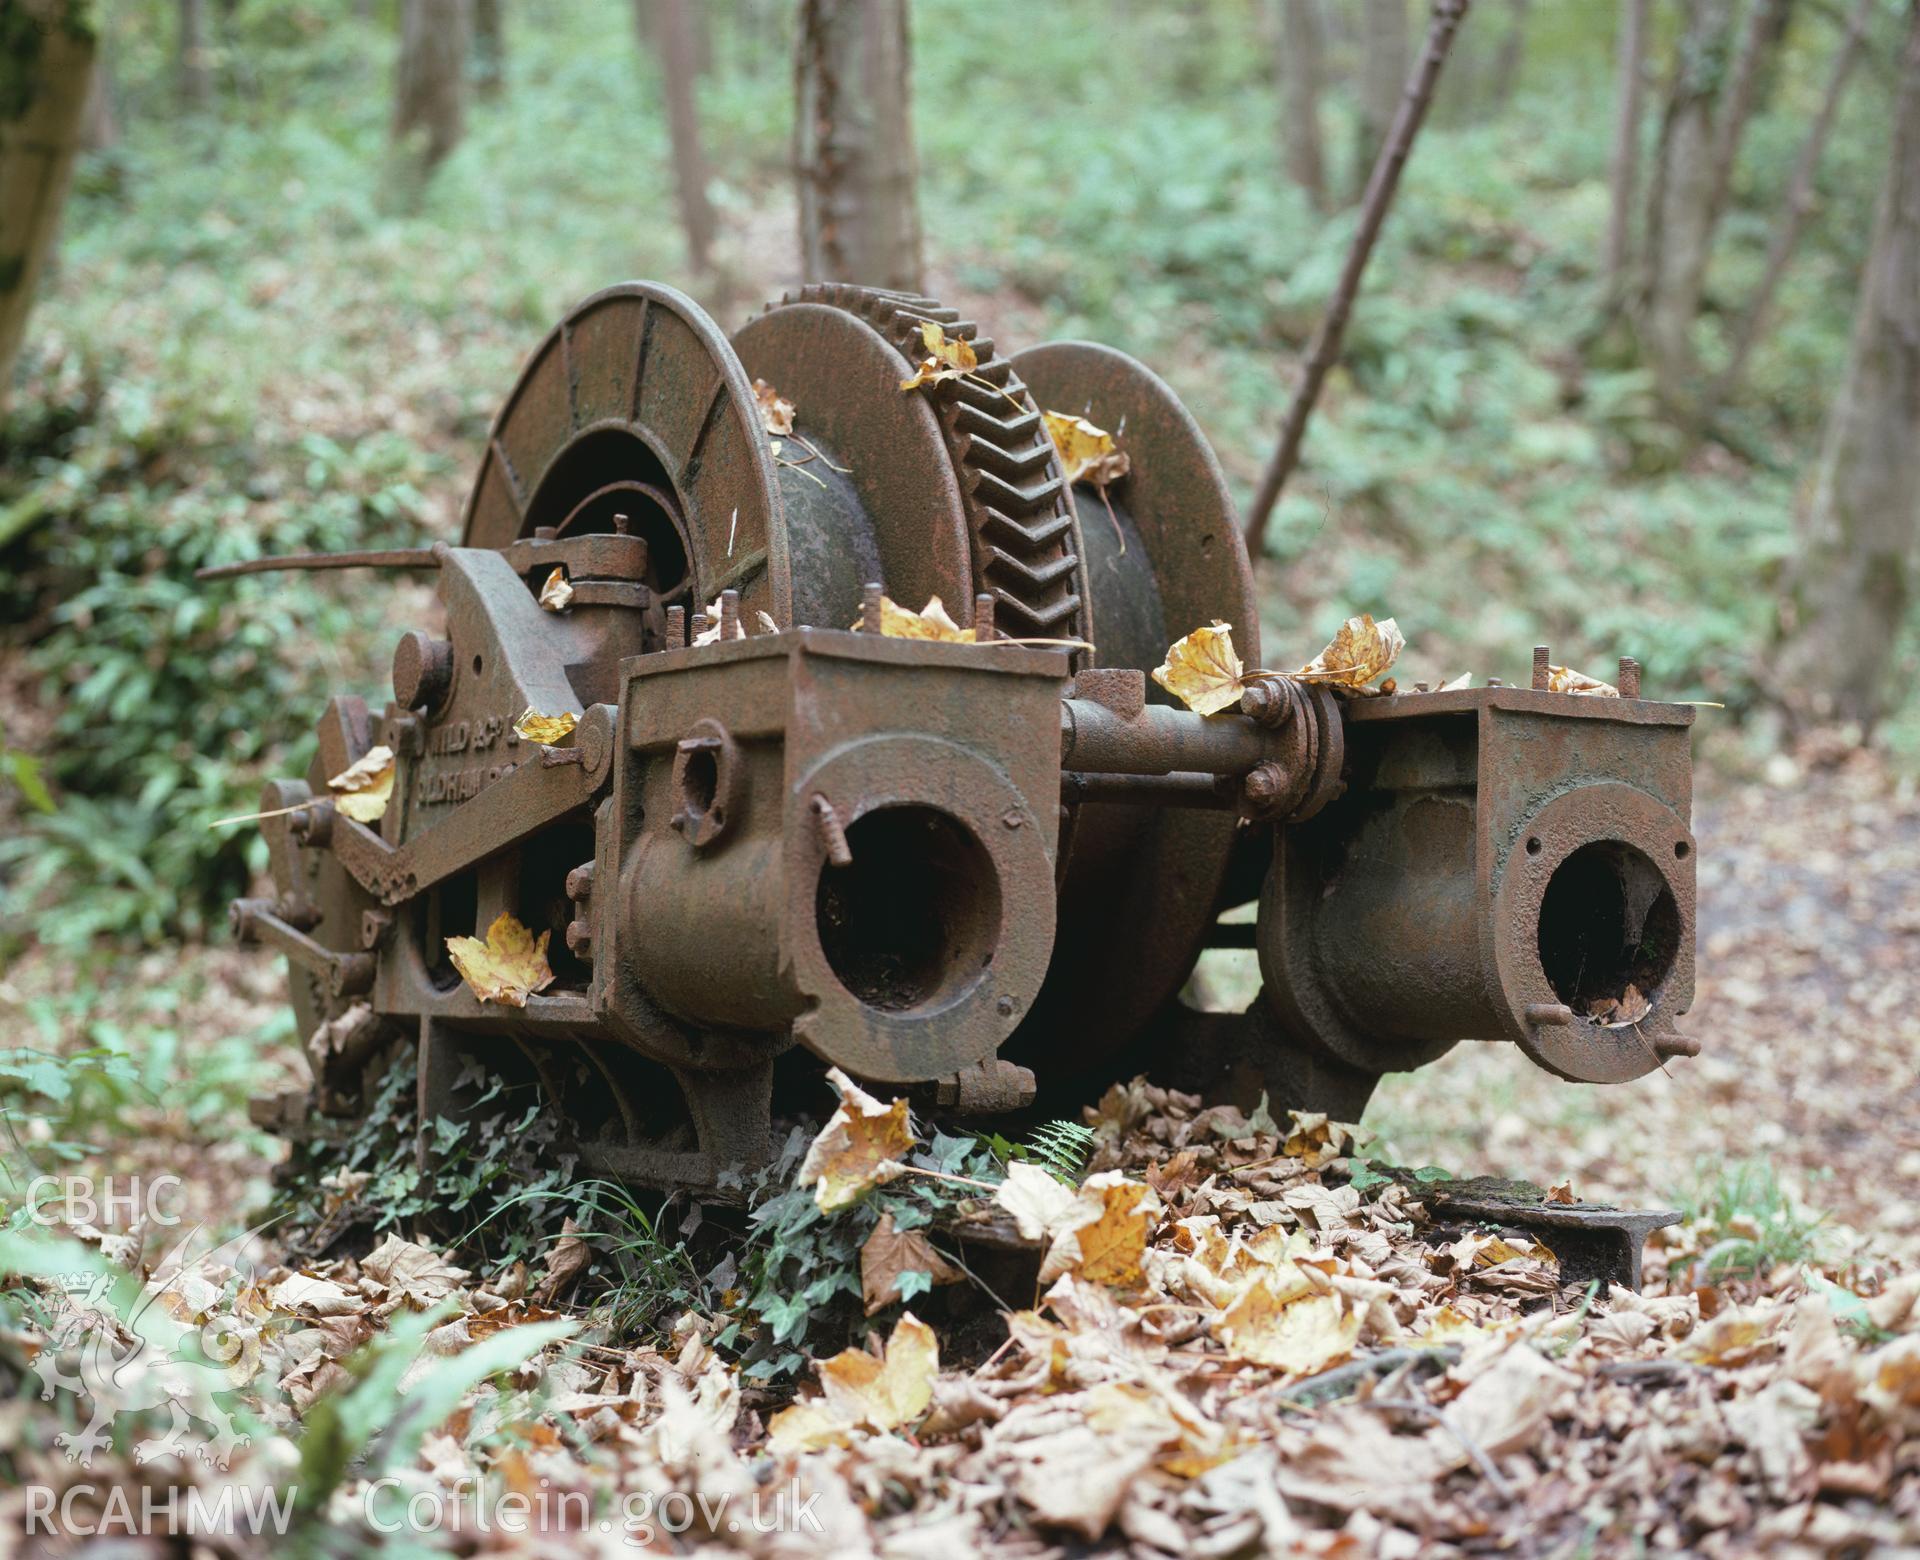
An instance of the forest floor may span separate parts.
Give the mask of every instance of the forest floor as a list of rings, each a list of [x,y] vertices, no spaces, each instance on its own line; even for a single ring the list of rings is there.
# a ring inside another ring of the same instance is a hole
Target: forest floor
[[[24,1482],[0,1507],[19,1520],[34,1490],[84,1489],[70,1522],[112,1521],[114,1489],[300,1490],[295,1533],[318,1547],[324,1524],[394,1524],[425,1546],[451,1537],[407,1528],[400,1497],[421,1494],[413,1521],[453,1523],[463,1480],[503,1497],[575,1491],[588,1504],[532,1510],[533,1537],[466,1532],[465,1546],[720,1546],[759,1553],[1044,1554],[1832,1552],[1920,1543],[1920,1083],[1920,798],[1869,755],[1836,752],[1777,762],[1766,783],[1710,785],[1700,811],[1700,1057],[1623,1088],[1564,1086],[1499,1046],[1469,1047],[1380,1091],[1363,1152],[1330,1124],[1256,1121],[1135,1085],[1087,1108],[1098,1142],[1083,1190],[1025,1209],[1049,1254],[1043,1279],[1007,1302],[942,1290],[879,1314],[873,1353],[813,1360],[794,1383],[770,1387],[730,1365],[725,1311],[691,1312],[642,1341],[609,1326],[599,1241],[578,1274],[561,1250],[487,1274],[396,1233],[374,1250],[289,1264],[272,1229],[179,1274],[160,1241],[81,1231],[99,1252],[146,1275],[176,1329],[234,1314],[250,1328],[241,1399],[254,1433],[223,1472],[194,1457],[133,1462],[139,1414],[78,1465],[51,1438],[79,1427],[74,1398],[12,1405],[0,1430]],[[1652,1237],[1643,1295],[1562,1286],[1552,1252],[1429,1217],[1413,1186],[1376,1178],[1381,1163],[1525,1176],[1587,1200],[1680,1208],[1684,1222]],[[221,1229],[263,1193],[274,1149],[232,1122],[157,1107],[98,1162],[116,1174],[179,1174],[186,1214]],[[146,979],[195,992],[173,1016],[180,1068],[221,1064],[211,1038],[257,1029],[281,998],[274,961],[208,951],[197,981],[154,965],[128,984],[131,1023]],[[68,1385],[104,1379],[74,1359],[84,1336],[132,1339],[72,1271],[42,1286],[47,1325],[0,1338],[0,1354]],[[0,1007],[18,1007],[71,972],[30,957],[0,985]],[[724,1516],[721,1495],[773,1525],[777,1490],[797,1503],[776,1533]],[[574,1323],[570,1345],[510,1329],[521,1322]],[[303,1066],[290,1046],[274,1060],[289,1084]],[[916,1247],[893,1266],[935,1265]]]

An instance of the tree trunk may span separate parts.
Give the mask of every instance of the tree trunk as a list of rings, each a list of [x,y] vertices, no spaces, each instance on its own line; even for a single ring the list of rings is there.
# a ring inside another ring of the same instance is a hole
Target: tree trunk
[[[179,97],[183,106],[190,110],[206,109],[212,97],[211,74],[207,54],[203,0],[179,0],[176,68]]]
[[[1629,253],[1639,161],[1639,146],[1644,78],[1644,60],[1649,0],[1627,0],[1620,13],[1616,71],[1617,111],[1610,169],[1610,209],[1605,256],[1605,278],[1610,293],[1617,298],[1623,288]]]
[[[1723,76],[1728,16],[1727,0],[1687,0],[1687,22],[1681,41],[1663,126],[1660,157],[1647,227],[1649,269],[1640,331],[1662,398],[1671,406],[1686,404],[1696,369],[1691,334],[1705,279],[1714,222],[1714,109]]]
[[[1282,86],[1282,143],[1287,174],[1321,212],[1329,207],[1320,119],[1322,72],[1319,17],[1313,0],[1276,0],[1278,18],[1272,32]]]
[[[795,159],[799,196],[803,276],[810,281],[835,280],[917,291],[922,285],[921,235],[910,105],[910,54],[905,0],[802,0],[797,50]]]
[[[402,36],[397,70],[393,139],[404,165],[423,180],[457,145],[464,131],[464,86],[469,18],[468,0],[401,0]]]
[[[86,8],[72,0],[12,0],[0,21],[0,185],[0,407],[5,404],[38,279],[53,246],[81,134],[92,81],[96,39]]]
[[[1769,58],[1784,33],[1785,0],[1753,0],[1715,127],[1712,160],[1712,182],[1709,195],[1709,235],[1723,213],[1739,146],[1755,105],[1757,89]]]
[[[473,0],[473,32],[476,91],[480,97],[491,100],[500,97],[505,84],[506,50],[502,12],[505,0]]]
[[[1834,55],[1823,101],[1801,147],[1770,242],[1763,277],[1736,331],[1728,362],[1715,383],[1706,408],[1709,413],[1726,404],[1739,390],[1752,351],[1758,344],[1774,298],[1815,201],[1814,181],[1846,86],[1868,34],[1879,0],[1858,0]]]
[[[716,222],[708,193],[709,175],[701,139],[694,91],[697,68],[694,40],[688,17],[687,0],[636,0],[636,24],[644,38],[650,30],[655,39],[665,88],[677,196],[691,267],[698,272],[711,271]]]
[[[1509,0],[1509,21],[1496,56],[1493,71],[1490,112],[1496,116],[1502,114],[1509,105],[1517,86],[1525,56],[1525,35],[1530,0]]]
[[[1911,601],[1920,539],[1920,0],[1909,0],[1908,34],[1901,62],[1888,165],[1859,296],[1846,374],[1829,414],[1816,483],[1782,613],[1783,638],[1775,685],[1789,709],[1802,718],[1850,720],[1869,730],[1888,707],[1892,653]]]
[[[102,36],[90,84],[84,114],[81,144],[84,151],[94,152],[110,150],[119,143],[119,131],[113,77],[106,39]]]
[[[1364,188],[1389,133],[1408,75],[1408,24],[1404,0],[1366,0],[1363,16],[1362,61],[1362,86],[1354,176]]]

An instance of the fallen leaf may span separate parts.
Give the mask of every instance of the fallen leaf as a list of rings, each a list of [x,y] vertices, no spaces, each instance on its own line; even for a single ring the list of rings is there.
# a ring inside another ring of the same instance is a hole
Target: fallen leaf
[[[569,606],[574,596],[574,590],[563,568],[556,566],[548,576],[538,595],[539,604],[549,612],[562,612]]]
[[[903,1314],[880,1358],[863,1349],[849,1349],[817,1365],[823,1395],[819,1400],[794,1404],[773,1416],[768,1426],[770,1447],[777,1452],[809,1450],[844,1443],[853,1430],[891,1431],[919,1417],[930,1406],[939,1369],[938,1343],[933,1331],[909,1312]]]
[[[1008,1165],[1007,1177],[995,1190],[993,1201],[1012,1215],[1023,1239],[1037,1241],[1049,1236],[1076,1201],[1075,1192],[1048,1171],[1029,1163],[1015,1161]]]
[[[1554,1184],[1549,1188],[1545,1200],[1548,1204],[1571,1205],[1575,1204],[1579,1201],[1573,1191],[1571,1181]]]
[[[394,754],[388,746],[374,746],[346,770],[328,780],[329,789],[335,792],[334,805],[341,814],[363,824],[375,822],[383,816],[391,797],[394,783]]]
[[[1159,1199],[1148,1185],[1130,1181],[1118,1170],[1093,1175],[1081,1186],[1072,1205],[1054,1222],[1055,1236],[1041,1267],[1039,1282],[1044,1287],[1062,1274],[1070,1272],[1091,1281],[1119,1287],[1135,1287],[1142,1281],[1142,1265],[1148,1235],[1162,1210]]]
[[[1394,663],[1406,644],[1393,618],[1376,621],[1368,613],[1347,619],[1327,646],[1309,663],[1294,674],[1302,680],[1357,690],[1383,676]]]
[[[1333,1121],[1325,1114],[1289,1111],[1290,1126],[1281,1148],[1283,1155],[1304,1160],[1310,1168],[1318,1168],[1347,1153],[1355,1144],[1357,1129],[1350,1125]]]
[[[1215,1322],[1215,1331],[1234,1357],[1300,1374],[1313,1373],[1349,1356],[1359,1341],[1362,1317],[1359,1311],[1350,1309],[1339,1295],[1285,1286],[1284,1280],[1264,1279],[1246,1289],[1232,1307]]]
[[[1607,697],[1620,697],[1619,690],[1613,685],[1591,677],[1571,668],[1560,666],[1549,666],[1548,690],[1558,693]]]
[[[795,1184],[813,1187],[816,1203],[823,1212],[832,1212],[856,1201],[872,1188],[906,1172],[905,1158],[914,1148],[907,1101],[899,1098],[885,1105],[859,1088],[844,1072],[834,1067],[827,1075],[841,1102],[809,1148]]]
[[[541,1306],[550,1306],[578,1281],[589,1263],[591,1251],[578,1234],[579,1227],[572,1217],[564,1218],[562,1237],[555,1245],[547,1260],[547,1275],[534,1292],[534,1302]]]
[[[780,632],[779,625],[763,608],[756,612],[757,625],[762,633],[775,634]]]
[[[1065,480],[1071,485],[1084,480],[1103,488],[1129,471],[1129,456],[1119,449],[1114,436],[1081,417],[1053,411],[1043,411],[1043,419],[1061,460]]]
[[[1168,650],[1165,661],[1152,673],[1155,682],[1184,702],[1191,709],[1206,716],[1237,706],[1241,696],[1244,668],[1232,644],[1230,625],[1217,619],[1211,625],[1198,628],[1173,644]]]
[[[510,913],[502,912],[489,927],[485,942],[466,935],[446,938],[448,955],[468,986],[482,1002],[492,1001],[515,1007],[524,1007],[528,995],[544,990],[555,978],[545,956],[551,931],[543,931],[536,942],[529,930]]]
[[[570,712],[553,715],[539,714],[530,707],[515,722],[512,729],[522,738],[544,746],[551,746],[560,742],[575,730],[578,719]]]
[[[364,1307],[365,1299],[333,1281],[296,1273],[272,1287],[269,1293],[269,1303],[276,1310],[289,1313],[304,1311],[320,1318],[353,1315]]]
[[[922,321],[920,334],[927,354],[912,377],[900,382],[903,392],[960,378],[977,367],[977,356],[968,341],[947,337],[942,329],[932,321]]]
[[[897,1231],[892,1213],[883,1216],[861,1248],[861,1271],[863,1298],[867,1316],[872,1316],[896,1300],[909,1300],[914,1296],[901,1293],[901,1279],[909,1274],[926,1278],[924,1288],[961,1281],[962,1274],[941,1256],[922,1230]]]
[[[975,638],[973,628],[962,629],[947,612],[940,597],[936,595],[930,598],[925,608],[918,613],[900,606],[887,597],[882,597],[881,635],[888,637],[944,642],[973,643]],[[857,631],[863,627],[860,621],[851,626]]]
[[[390,1234],[382,1244],[360,1262],[361,1272],[386,1289],[390,1298],[423,1310],[428,1309],[467,1282],[471,1274],[447,1263],[440,1254],[426,1247]]]
[[[794,402],[780,395],[775,388],[762,379],[757,378],[753,381],[752,390],[758,407],[763,428],[770,435],[783,436],[792,434],[796,408]]]
[[[1652,1010],[1652,1001],[1630,982],[1619,997],[1596,997],[1588,1003],[1586,1015],[1604,1028],[1620,1028],[1629,1027],[1644,1020]]]

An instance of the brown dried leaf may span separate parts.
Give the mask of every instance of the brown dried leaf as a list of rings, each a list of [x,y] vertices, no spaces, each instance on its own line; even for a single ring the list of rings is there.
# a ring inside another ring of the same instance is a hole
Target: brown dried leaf
[[[723,623],[720,598],[716,597],[706,610],[707,627],[692,639],[692,646],[699,647],[715,644],[720,641]],[[732,638],[743,639],[747,637],[746,627],[736,618]]]
[[[906,1172],[905,1159],[914,1146],[907,1101],[899,1098],[885,1105],[859,1088],[846,1074],[836,1067],[828,1072],[828,1080],[840,1095],[840,1103],[808,1150],[795,1184],[813,1187],[817,1205],[828,1214],[856,1201],[872,1188]]]
[[[564,568],[556,566],[549,574],[538,595],[539,604],[546,610],[557,613],[567,610],[575,594]]]
[[[1620,697],[1619,690],[1613,685],[1564,666],[1549,666],[1548,690],[1558,693],[1607,697]]]
[[[862,1247],[861,1262],[862,1289],[866,1315],[873,1316],[897,1299],[900,1275],[909,1272],[926,1273],[934,1286],[959,1282],[963,1275],[941,1256],[922,1230],[897,1231],[891,1212],[883,1216]]]
[[[1365,613],[1347,620],[1324,649],[1294,675],[1302,680],[1357,690],[1385,675],[1404,648],[1406,643],[1393,618],[1376,621]]]
[[[796,410],[795,403],[779,394],[775,388],[762,379],[755,377],[752,387],[763,428],[770,436],[792,435]]]
[[[1165,661],[1152,673],[1155,682],[1203,716],[1236,707],[1242,692],[1244,668],[1232,644],[1230,625],[1217,619],[1211,625],[1198,628],[1169,647]]]
[[[437,1251],[390,1234],[386,1240],[359,1263],[362,1273],[386,1289],[388,1297],[422,1310],[428,1309],[468,1281],[471,1273],[448,1264]]]
[[[359,823],[371,824],[383,816],[392,795],[395,769],[393,751],[382,744],[372,748],[346,770],[328,780],[329,789],[335,793],[334,805],[341,814]]]
[[[579,1225],[569,1216],[563,1223],[562,1238],[556,1243],[547,1260],[547,1275],[533,1293],[536,1305],[550,1306],[577,1282],[589,1264],[592,1251],[578,1235]]]
[[[543,931],[537,940],[511,913],[502,912],[490,926],[484,943],[470,936],[449,937],[445,941],[450,958],[468,986],[482,1002],[494,1001],[510,1007],[524,1007],[528,996],[543,990],[555,979],[546,954],[551,931]]]

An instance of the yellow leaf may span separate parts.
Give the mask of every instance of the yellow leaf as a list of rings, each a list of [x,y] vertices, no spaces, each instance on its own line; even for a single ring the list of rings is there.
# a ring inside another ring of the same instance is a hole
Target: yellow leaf
[[[529,995],[544,990],[555,978],[545,956],[551,932],[543,931],[536,942],[529,930],[510,913],[501,913],[490,926],[484,943],[472,937],[456,936],[445,939],[449,956],[468,986],[482,1002],[492,1001],[523,1008]]]
[[[796,408],[795,403],[779,394],[775,388],[762,379],[756,378],[752,387],[763,428],[770,435],[779,436],[792,435]]]
[[[1486,1329],[1452,1305],[1445,1305],[1432,1315],[1418,1335],[1421,1342],[1434,1345],[1452,1342],[1471,1342],[1486,1335]]]
[[[1349,1310],[1338,1293],[1286,1294],[1264,1281],[1247,1289],[1215,1325],[1218,1334],[1234,1357],[1300,1374],[1314,1373],[1350,1355],[1360,1336],[1362,1317],[1358,1310]]]
[[[1210,625],[1194,630],[1169,648],[1165,662],[1152,673],[1155,682],[1200,714],[1209,715],[1237,706],[1242,692],[1243,667],[1231,639],[1231,626],[1217,619]]]
[[[913,376],[901,382],[901,390],[906,391],[958,378],[977,367],[977,356],[968,341],[947,337],[942,329],[932,321],[921,321],[921,334],[923,345],[928,355],[921,363]]]
[[[522,738],[544,746],[556,745],[573,732],[577,724],[576,717],[570,712],[552,716],[541,714],[529,708],[515,722],[512,729]]]
[[[1548,690],[1558,693],[1606,697],[1621,697],[1618,688],[1613,685],[1586,675],[1576,670],[1562,666],[1549,666]]]
[[[851,1430],[819,1400],[795,1403],[777,1412],[768,1423],[768,1449],[777,1454],[794,1454],[847,1445]]]
[[[1148,1236],[1163,1207],[1150,1186],[1129,1181],[1117,1169],[1092,1176],[1082,1185],[1072,1206],[1056,1220],[1056,1236],[1046,1255],[1038,1279],[1043,1287],[1065,1273],[1075,1273],[1081,1278],[1118,1287],[1134,1287],[1142,1282],[1142,1262]]]
[[[1081,417],[1052,411],[1042,411],[1045,424],[1059,455],[1066,481],[1071,485],[1083,480],[1102,488],[1126,474],[1130,467],[1129,455],[1119,449],[1114,436]]]
[[[1375,620],[1365,613],[1346,621],[1334,637],[1315,659],[1295,674],[1299,679],[1357,690],[1385,675],[1406,645],[1394,619]]]
[[[538,594],[539,605],[549,611],[558,613],[565,610],[573,600],[574,591],[564,569],[556,565],[549,575]]]
[[[904,608],[883,595],[881,630],[882,636],[945,642],[974,643],[974,632],[972,628],[961,629],[946,611],[940,597],[936,595],[930,598],[925,608],[919,612]],[[863,624],[857,621],[852,627],[857,631]]]
[[[902,1098],[885,1105],[866,1093],[836,1067],[827,1076],[842,1101],[810,1147],[798,1174],[797,1185],[812,1185],[817,1206],[828,1214],[857,1200],[874,1186],[889,1181],[905,1172],[904,1160],[914,1147],[907,1102]]]
[[[335,806],[340,813],[356,822],[367,824],[377,821],[383,816],[391,797],[394,783],[394,753],[385,745],[374,747],[342,773],[329,779],[328,786],[335,794]]]

